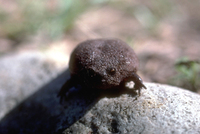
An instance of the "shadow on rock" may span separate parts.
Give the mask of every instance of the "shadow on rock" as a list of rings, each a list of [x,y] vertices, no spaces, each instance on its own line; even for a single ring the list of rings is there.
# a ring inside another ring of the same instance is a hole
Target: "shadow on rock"
[[[7,114],[0,122],[0,133],[6,134],[15,133],[21,133],[19,134],[28,133],[30,134],[35,133],[61,133],[62,131],[70,126],[83,116],[95,103],[97,100],[97,96],[88,94],[85,96],[77,91],[77,94],[70,98],[70,100],[64,102],[64,104],[59,104],[59,98],[57,98],[57,94],[59,91],[63,83],[68,79],[69,75],[69,71],[67,70],[55,79],[50,82],[40,89],[34,94],[26,99],[20,104]]]

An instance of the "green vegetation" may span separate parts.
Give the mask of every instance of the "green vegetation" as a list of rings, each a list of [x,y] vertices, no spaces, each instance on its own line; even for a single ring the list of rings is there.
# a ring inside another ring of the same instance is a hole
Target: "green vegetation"
[[[129,4],[128,6],[127,2],[122,1],[100,0],[56,0],[36,0],[32,1],[28,0],[17,0],[14,2],[15,8],[11,13],[9,7],[3,8],[0,7],[0,35],[13,40],[20,40],[31,34],[38,32],[42,32],[48,35],[52,38],[58,37],[73,27],[74,21],[76,18],[89,8],[96,6],[109,5],[115,7],[120,8],[126,12],[130,13],[140,22],[144,29],[152,31],[157,25],[160,19],[170,13],[173,7],[171,3],[165,0],[152,0],[152,4],[143,4],[142,2],[135,5]]]
[[[83,1],[75,0],[65,0],[67,1],[60,0],[56,1],[50,0],[52,1],[46,0],[34,0],[36,1],[17,0],[15,4],[16,4],[16,9],[15,7],[14,12],[10,13],[5,9],[1,9],[0,12],[0,26],[1,36],[3,36],[9,38],[13,40],[18,40],[19,38],[23,38],[38,31],[39,30],[48,34],[53,38],[58,36],[67,30],[68,30],[73,27],[72,26],[75,19],[78,16],[87,8],[88,4],[88,2],[84,0]]]
[[[174,77],[173,82],[172,84],[178,86],[188,89],[192,91],[197,92],[200,88],[200,61],[194,60],[188,60],[188,58],[184,58],[180,60],[176,63],[176,65],[177,75]]]

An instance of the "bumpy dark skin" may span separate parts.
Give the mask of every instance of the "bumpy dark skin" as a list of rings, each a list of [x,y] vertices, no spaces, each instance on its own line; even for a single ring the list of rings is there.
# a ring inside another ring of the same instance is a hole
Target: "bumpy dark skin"
[[[131,47],[130,47],[124,42],[118,39],[97,39],[95,40],[88,40],[79,44],[72,53],[69,64],[69,68],[71,77],[62,87],[58,95],[60,98],[60,102],[62,102],[63,98],[68,98],[70,94],[66,95],[69,91],[69,89],[73,87],[77,87],[77,85],[81,85],[84,90],[93,91],[107,92],[112,91],[110,92],[117,91],[124,90],[128,87],[125,87],[125,83],[131,81],[135,83],[134,89],[131,91],[135,92],[137,89],[140,96],[140,91],[142,88],[146,88],[141,79],[136,73],[139,65],[137,57],[135,53]]]

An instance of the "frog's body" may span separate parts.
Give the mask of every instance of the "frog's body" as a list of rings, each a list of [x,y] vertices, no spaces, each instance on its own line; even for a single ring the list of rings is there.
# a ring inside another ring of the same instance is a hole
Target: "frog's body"
[[[96,90],[109,90],[121,88],[125,85],[123,84],[128,81],[134,81],[135,84],[134,89],[139,91],[139,95],[142,87],[146,88],[143,83],[140,77],[136,73],[139,66],[138,60],[136,55],[132,48],[130,47],[124,42],[118,39],[97,39],[95,40],[88,40],[79,44],[72,53],[69,64],[69,68],[71,75],[71,79],[66,82],[61,89],[60,93],[57,95],[61,96],[61,102],[63,97],[65,97],[65,93],[72,87],[78,85],[78,84],[86,88]]]

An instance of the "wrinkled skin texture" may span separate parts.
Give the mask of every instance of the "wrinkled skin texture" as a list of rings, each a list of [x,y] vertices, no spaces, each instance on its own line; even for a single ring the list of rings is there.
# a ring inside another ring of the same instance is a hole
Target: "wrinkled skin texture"
[[[125,89],[125,83],[130,81],[134,81],[135,85],[133,91],[138,90],[140,96],[140,90],[143,88],[147,88],[143,84],[142,80],[136,73],[139,65],[137,57],[135,53],[131,47],[130,47],[124,42],[118,39],[98,39],[94,40],[88,40],[79,44],[72,53],[70,58],[69,67],[71,78],[64,84],[59,93],[58,96],[60,96],[60,100],[62,103],[63,97],[67,98],[66,94],[70,88],[75,87],[78,85],[82,86],[84,90],[89,89],[88,91],[99,91],[104,92],[111,91],[116,91]]]

